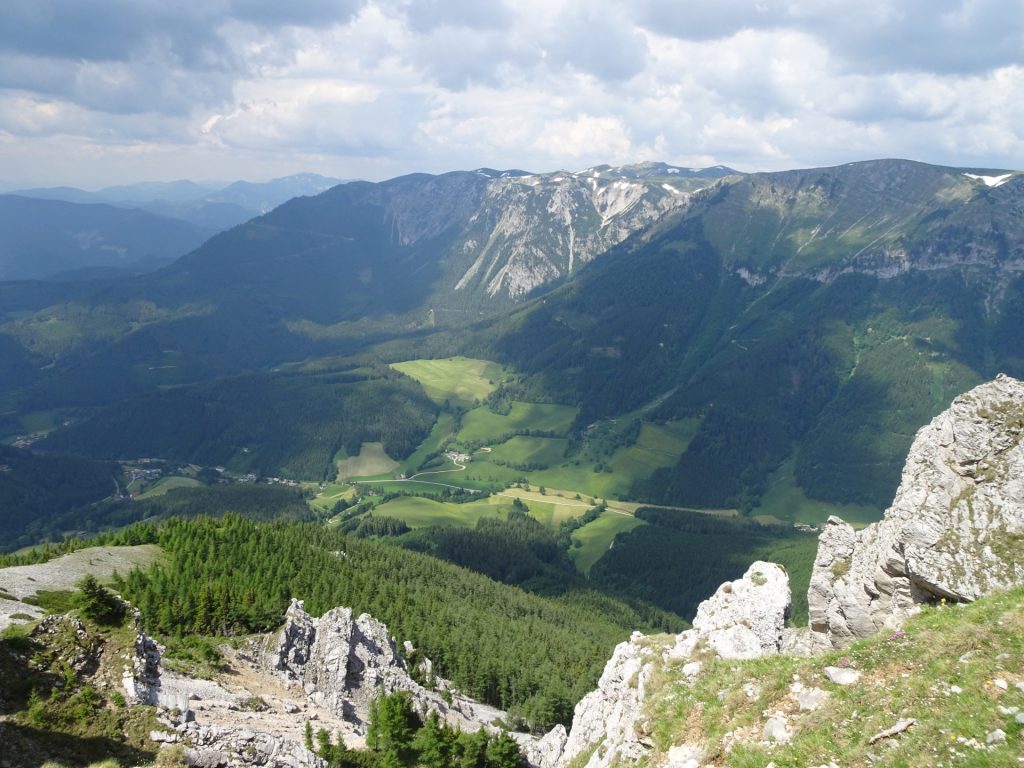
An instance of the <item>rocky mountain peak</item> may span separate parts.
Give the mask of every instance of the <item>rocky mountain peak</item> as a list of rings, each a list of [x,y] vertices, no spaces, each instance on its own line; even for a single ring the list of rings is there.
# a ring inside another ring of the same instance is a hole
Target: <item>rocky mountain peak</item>
[[[532,764],[541,768],[584,765],[588,768],[608,768],[626,761],[635,761],[651,752],[643,708],[647,686],[652,674],[664,661],[683,662],[683,674],[689,677],[699,674],[704,660],[709,658],[750,659],[777,653],[782,645],[785,620],[791,608],[789,580],[784,568],[776,564],[759,561],[752,564],[740,579],[722,584],[713,596],[700,605],[692,628],[675,637],[671,643],[658,642],[637,632],[627,641],[618,645],[603,672],[596,689],[581,700],[575,708],[572,728],[567,737],[564,728],[558,726],[535,745],[527,745],[526,752]],[[583,756],[589,752],[591,756],[584,762]]]
[[[472,731],[504,717],[505,713],[470,700],[451,690],[447,681],[436,677],[433,691],[414,681],[386,626],[365,612],[357,617],[349,607],[336,607],[317,619],[306,612],[303,601],[293,599],[286,613],[284,625],[260,663],[263,668],[278,675],[286,688],[298,688],[310,702],[361,728],[365,727],[371,703],[378,696],[399,691],[408,691],[418,711],[424,715],[432,711],[451,724],[463,730]]]
[[[987,593],[1024,582],[1024,563],[1020,557],[1024,526],[1024,382],[1002,375],[956,398],[950,407],[918,432],[910,451],[896,496],[882,521],[857,531],[837,517],[830,518],[821,537],[809,592],[810,626],[827,645],[838,645],[873,634],[883,627],[895,627],[924,604],[942,600],[971,601]]]

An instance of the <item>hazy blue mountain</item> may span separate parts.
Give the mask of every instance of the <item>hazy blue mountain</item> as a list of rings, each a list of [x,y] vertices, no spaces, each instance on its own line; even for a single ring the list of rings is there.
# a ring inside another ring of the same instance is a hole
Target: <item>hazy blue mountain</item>
[[[262,182],[237,181],[226,186],[200,184],[187,180],[168,182],[144,182],[106,187],[94,192],[68,187],[39,188],[20,190],[11,193],[26,197],[81,203],[103,203],[121,207],[140,208],[161,216],[187,221],[212,233],[230,228],[269,211],[293,197],[314,195],[345,181],[312,173],[303,173]]]
[[[209,232],[182,221],[160,217],[144,211],[124,209],[102,204],[82,204],[51,200],[41,200],[12,195],[0,195],[0,280],[33,280],[51,278],[64,272],[102,267],[114,267],[132,274],[154,269],[195,248],[208,237]]]

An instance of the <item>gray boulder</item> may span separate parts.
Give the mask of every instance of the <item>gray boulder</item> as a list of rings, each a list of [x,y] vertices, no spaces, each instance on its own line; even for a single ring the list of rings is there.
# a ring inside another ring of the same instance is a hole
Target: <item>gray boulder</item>
[[[780,652],[785,622],[791,609],[791,595],[788,576],[782,565],[760,561],[752,564],[741,579],[722,584],[713,596],[700,604],[692,626],[694,630],[719,657],[727,659],[749,659]]]
[[[821,536],[808,596],[810,626],[818,647],[837,647],[887,628],[895,628],[924,604],[941,600],[970,601],[990,592],[1024,583],[1024,561],[1020,549],[1024,528],[1024,383],[1003,375],[955,399],[950,408],[918,432],[907,459],[898,491],[883,520],[857,532],[836,516],[829,519]]]

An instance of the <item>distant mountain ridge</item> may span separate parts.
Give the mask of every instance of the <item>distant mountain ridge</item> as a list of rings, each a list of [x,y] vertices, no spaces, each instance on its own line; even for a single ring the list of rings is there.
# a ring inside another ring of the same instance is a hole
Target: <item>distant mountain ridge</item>
[[[300,173],[263,182],[236,181],[223,187],[184,180],[168,182],[142,182],[134,184],[111,186],[92,192],[70,187],[36,188],[15,191],[11,193],[25,197],[80,203],[103,203],[119,207],[140,208],[159,215],[186,221],[209,230],[209,234],[240,224],[256,216],[264,214],[293,197],[314,195],[346,181],[313,173]]]
[[[33,280],[57,277],[69,273],[88,278],[91,269],[95,274],[109,277],[148,271],[164,266],[177,257],[195,248],[209,236],[209,232],[190,223],[156,215],[146,211],[120,208],[104,204],[87,204],[35,199],[14,195],[0,195],[0,280]]]

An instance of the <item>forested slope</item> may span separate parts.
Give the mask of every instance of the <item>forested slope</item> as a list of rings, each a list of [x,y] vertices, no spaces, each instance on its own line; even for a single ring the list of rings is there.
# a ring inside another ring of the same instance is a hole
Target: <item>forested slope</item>
[[[141,609],[154,631],[170,634],[202,633],[220,634],[271,630],[279,624],[291,597],[303,599],[313,616],[339,605],[351,606],[356,613],[367,612],[386,623],[399,640],[408,639],[435,662],[438,672],[472,695],[499,706],[541,727],[569,720],[575,702],[593,685],[610,650],[636,628],[648,626],[629,606],[593,591],[574,591],[557,598],[540,598],[437,559],[382,543],[347,536],[323,527],[292,524],[262,524],[230,516],[217,519],[170,520],[158,528],[128,529],[122,536],[135,541],[143,535],[166,549],[172,564],[129,574],[121,585],[126,597]],[[679,629],[680,623],[667,617],[656,630]]]

